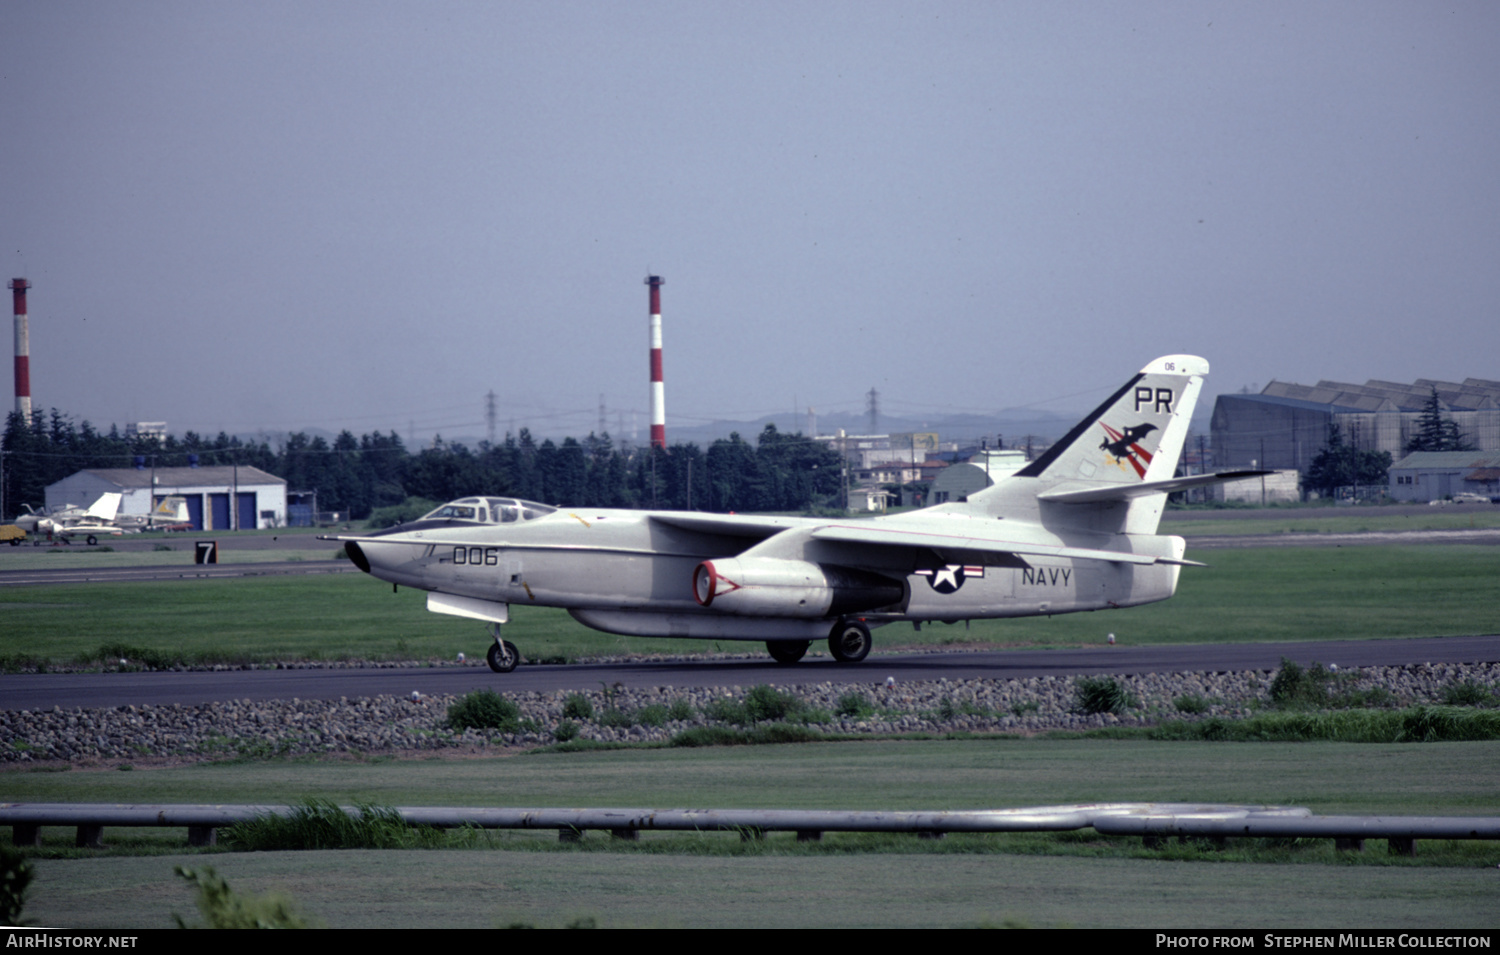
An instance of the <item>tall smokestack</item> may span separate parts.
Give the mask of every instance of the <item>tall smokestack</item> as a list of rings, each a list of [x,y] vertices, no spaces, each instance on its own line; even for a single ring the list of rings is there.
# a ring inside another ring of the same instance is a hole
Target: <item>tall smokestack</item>
[[[26,295],[26,290],[32,286],[25,278],[14,278],[8,284],[13,293],[15,348],[14,370],[16,410],[29,424],[32,414],[32,407],[29,374],[29,330]]]
[[[651,385],[650,406],[650,439],[652,447],[665,449],[664,385],[663,381],[660,288],[664,283],[664,279],[658,276],[648,276],[644,282],[650,287],[650,362]]]

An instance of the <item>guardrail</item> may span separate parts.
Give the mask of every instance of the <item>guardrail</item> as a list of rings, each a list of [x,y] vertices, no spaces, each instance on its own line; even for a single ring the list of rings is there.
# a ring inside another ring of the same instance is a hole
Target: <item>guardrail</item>
[[[933,838],[951,832],[1018,832],[1071,831],[1090,827],[1103,835],[1141,836],[1147,845],[1158,845],[1169,838],[1333,838],[1341,849],[1360,850],[1365,839],[1385,838],[1393,852],[1413,854],[1417,838],[1500,840],[1500,817],[1384,816],[1316,816],[1307,808],[1178,803],[1100,803],[994,810],[914,812],[738,809],[610,809],[392,807],[408,825],[441,828],[556,830],[563,841],[577,840],[587,830],[607,831],[619,838],[635,839],[641,831],[733,831],[748,839],[773,831],[793,831],[801,841],[818,840],[824,832],[908,832]],[[0,803],[0,825],[11,825],[14,845],[39,846],[42,826],[77,827],[76,846],[101,848],[103,827],[186,827],[190,846],[214,845],[218,829],[266,816],[292,816],[307,807],[279,805],[124,805],[81,803]],[[361,815],[360,807],[338,807],[355,818]]]

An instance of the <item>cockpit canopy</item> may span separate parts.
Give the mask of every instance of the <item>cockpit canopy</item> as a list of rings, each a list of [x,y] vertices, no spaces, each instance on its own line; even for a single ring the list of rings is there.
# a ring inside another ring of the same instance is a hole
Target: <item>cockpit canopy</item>
[[[487,524],[498,524],[535,519],[557,511],[554,507],[523,500],[500,498],[467,497],[445,504],[423,516],[420,520],[459,520]]]

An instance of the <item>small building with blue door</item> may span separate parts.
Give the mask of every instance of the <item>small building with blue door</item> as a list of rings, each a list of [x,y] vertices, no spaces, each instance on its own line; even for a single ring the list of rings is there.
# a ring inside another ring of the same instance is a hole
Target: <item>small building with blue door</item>
[[[49,508],[69,504],[90,505],[104,493],[121,493],[120,515],[147,515],[154,504],[172,496],[184,498],[194,530],[206,531],[243,530],[287,526],[287,481],[256,468],[245,466],[210,466],[198,467],[91,469],[76,473],[47,487],[45,500]]]

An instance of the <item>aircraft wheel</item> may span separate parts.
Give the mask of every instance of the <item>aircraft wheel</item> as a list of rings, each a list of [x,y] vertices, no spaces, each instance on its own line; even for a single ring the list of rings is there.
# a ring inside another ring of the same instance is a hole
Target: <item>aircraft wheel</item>
[[[96,546],[98,542],[96,536],[92,535],[88,535],[86,539],[87,545],[92,546]]]
[[[840,620],[835,626],[829,638],[829,647],[832,654],[837,661],[845,663],[854,663],[862,661],[872,649],[873,641],[869,628],[861,622]]]
[[[513,671],[519,662],[520,657],[516,647],[508,641],[500,640],[490,646],[487,655],[487,663],[494,672],[501,673],[507,673]]]
[[[810,641],[767,641],[766,645],[770,654],[777,663],[784,664],[794,664],[801,660],[810,646]]]

